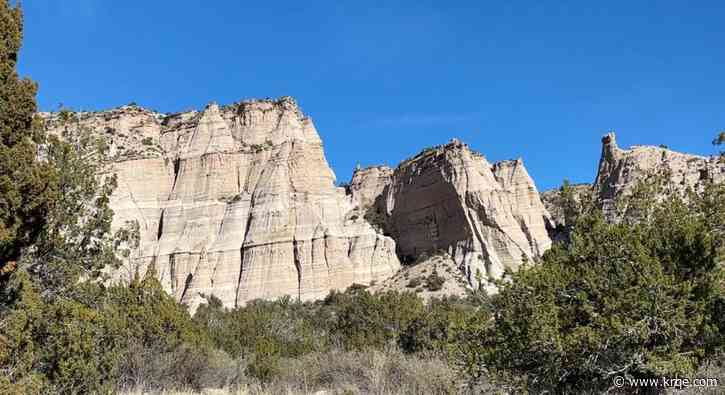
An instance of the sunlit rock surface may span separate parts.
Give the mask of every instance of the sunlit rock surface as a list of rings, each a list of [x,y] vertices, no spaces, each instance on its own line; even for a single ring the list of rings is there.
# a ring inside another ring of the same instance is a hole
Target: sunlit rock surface
[[[531,261],[550,247],[551,241],[547,232],[550,218],[541,201],[537,190],[521,160],[503,161],[492,165],[481,155],[471,150],[464,143],[454,140],[448,144],[426,150],[416,156],[401,163],[390,175],[387,169],[365,169],[356,171],[351,186],[353,201],[369,204],[374,201],[366,212],[383,213],[381,228],[395,238],[399,255],[406,261],[416,260],[423,255],[444,251],[452,257],[472,286],[482,285],[493,291],[490,280],[501,278],[505,269],[517,270],[524,259]],[[380,190],[378,197],[372,198]]]
[[[305,116],[291,98],[285,97],[277,100],[254,100],[223,107],[211,104],[201,112],[193,111],[169,115],[160,114],[134,106],[96,113],[80,113],[82,125],[108,137],[113,171],[118,175],[118,187],[113,195],[111,205],[115,213],[114,226],[118,228],[130,221],[138,222],[140,229],[140,247],[122,269],[115,273],[115,279],[128,280],[137,270],[142,276],[152,262],[165,289],[177,299],[194,307],[203,300],[202,295],[215,295],[229,308],[257,298],[272,298],[287,295],[306,300],[324,297],[331,289],[343,289],[354,283],[365,284],[391,276],[399,267],[393,240],[377,232],[362,218],[348,215],[354,206],[342,187],[335,187],[335,176],[326,161],[320,139],[311,119]],[[47,115],[52,132],[54,115]]]

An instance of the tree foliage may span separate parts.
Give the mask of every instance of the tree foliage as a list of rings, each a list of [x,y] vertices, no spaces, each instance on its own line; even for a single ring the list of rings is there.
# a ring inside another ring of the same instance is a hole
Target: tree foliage
[[[725,330],[722,317],[723,295],[722,238],[724,189],[723,185],[709,185],[703,195],[691,194],[687,200],[673,194],[663,200],[644,192],[653,190],[644,186],[628,200],[629,214],[626,221],[607,222],[598,210],[578,216],[569,243],[558,243],[543,256],[542,263],[512,274],[510,280],[501,283],[501,292],[492,298],[493,320],[488,328],[473,327],[473,337],[487,340],[476,343],[464,343],[462,355],[471,355],[470,348],[475,345],[474,358],[468,368],[472,380],[486,373],[514,380],[517,385],[535,392],[545,391],[562,392],[605,391],[613,385],[612,378],[617,375],[634,378],[690,376],[706,357],[724,346]]]
[[[22,38],[22,13],[18,6],[12,8],[7,0],[2,0],[0,4],[0,92],[0,274],[7,274],[11,271],[13,263],[19,259],[22,250],[33,243],[37,237],[53,202],[57,195],[54,185],[57,176],[52,164],[38,160],[38,144],[43,142],[44,138],[39,122],[35,117],[36,107],[35,101],[36,85],[28,79],[20,79],[17,74],[17,64]]]
[[[247,374],[266,384],[283,375],[285,360],[311,361],[326,355],[367,356],[408,354],[431,355],[456,367],[473,392],[486,392],[486,382],[503,382],[507,391],[570,393],[609,391],[614,375],[636,378],[690,376],[706,361],[725,353],[725,185],[707,184],[703,191],[667,192],[666,173],[644,179],[617,208],[617,221],[607,221],[594,201],[565,184],[559,198],[564,210],[564,237],[534,265],[527,265],[498,283],[500,293],[489,296],[478,290],[463,298],[446,298],[426,303],[413,293],[389,291],[373,295],[359,285],[316,302],[299,302],[288,297],[273,301],[256,301],[228,310],[213,295],[193,316],[161,288],[153,263],[142,280],[136,272],[128,285],[113,285],[103,276],[106,269],[118,266],[118,256],[129,256],[126,247],[137,247],[138,225],[112,234],[109,201],[117,180],[104,167],[105,143],[83,128],[77,114],[63,109],[57,116],[62,125],[60,136],[44,136],[42,120],[35,116],[35,84],[17,76],[16,66],[22,37],[22,13],[6,0],[0,2],[0,277],[0,393],[109,393],[126,389],[161,390],[231,385]],[[366,374],[360,366],[381,365],[374,358],[366,363],[343,363],[357,375]],[[426,278],[427,288],[439,289],[444,283],[435,273]],[[405,376],[406,367],[398,364],[382,370]],[[414,385],[415,392],[440,390]],[[439,392],[451,392],[448,381]]]

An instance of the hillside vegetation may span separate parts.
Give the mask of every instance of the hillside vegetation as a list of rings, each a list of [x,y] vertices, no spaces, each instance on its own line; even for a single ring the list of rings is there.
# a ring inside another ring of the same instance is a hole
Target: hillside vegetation
[[[222,390],[245,393],[311,393],[324,390],[334,393],[597,393],[617,391],[613,378],[690,377],[719,377],[724,386],[725,306],[725,185],[709,184],[702,193],[667,194],[662,178],[656,175],[642,183],[623,204],[625,221],[607,222],[595,202],[573,197],[566,186],[558,199],[566,206],[566,236],[536,262],[528,262],[517,273],[507,273],[494,296],[476,289],[463,297],[440,297],[425,301],[413,292],[388,291],[372,293],[360,285],[329,294],[324,300],[304,303],[288,298],[271,301],[255,301],[234,309],[226,309],[211,295],[193,316],[162,289],[154,267],[128,284],[109,284],[102,268],[114,267],[138,238],[133,228],[111,233],[112,212],[107,205],[116,180],[95,178],[102,169],[98,158],[105,146],[75,129],[73,115],[67,116],[69,134],[63,141],[44,136],[36,114],[34,83],[17,78],[16,66],[22,35],[22,12],[0,1],[0,178],[0,394],[67,394]]]

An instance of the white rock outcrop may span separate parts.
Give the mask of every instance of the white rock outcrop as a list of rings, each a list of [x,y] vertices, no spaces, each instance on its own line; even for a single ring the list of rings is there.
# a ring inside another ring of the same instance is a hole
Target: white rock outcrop
[[[505,269],[517,270],[523,259],[533,260],[551,246],[551,240],[547,232],[550,218],[541,201],[534,183],[520,160],[500,162],[492,165],[482,156],[455,139],[449,144],[426,150],[414,157],[403,162],[392,172],[384,168],[356,170],[351,186],[353,201],[363,204],[375,201],[374,205],[368,208],[366,217],[371,218],[396,240],[398,255],[409,261],[442,250],[450,255],[464,272],[469,284],[476,286],[480,283],[492,291],[493,287],[488,280],[500,278]],[[379,191],[379,197],[372,198]]]
[[[303,115],[293,99],[285,97],[278,100],[254,100],[223,107],[211,103],[204,111],[165,115],[132,106],[104,112],[81,114],[83,125],[108,136],[113,169],[118,177],[118,187],[112,197],[111,206],[115,213],[114,226],[121,226],[128,221],[138,221],[141,236],[140,245],[125,268],[116,273],[117,279],[126,279],[138,270],[142,275],[153,262],[163,286],[178,300],[195,308],[202,300],[201,295],[215,295],[229,308],[257,298],[273,298],[288,295],[304,300],[324,297],[331,289],[343,289],[354,283],[365,284],[391,276],[399,267],[393,240],[376,232],[363,218],[348,216],[353,207],[343,188],[336,187],[334,174],[326,162],[321,141],[311,119]]]
[[[602,137],[602,146],[596,178],[593,184],[579,184],[571,186],[575,197],[591,194],[593,201],[602,208],[606,218],[613,221],[619,220],[620,213],[617,208],[622,199],[632,192],[638,183],[650,176],[661,176],[665,182],[666,189],[662,192],[662,197],[668,193],[682,194],[687,188],[699,193],[708,182],[719,183],[725,181],[725,162],[722,156],[701,156],[673,151],[663,146],[633,146],[628,149],[623,149],[618,146],[615,133],[610,133]],[[558,190],[543,191],[541,196],[547,209],[553,216],[557,224],[564,224],[563,209]]]
[[[616,202],[626,195],[642,180],[648,175],[653,174],[665,175],[670,188],[677,193],[689,188],[699,192],[706,182],[723,182],[725,178],[725,165],[720,157],[707,157],[676,152],[664,147],[646,146],[634,146],[627,149],[620,148],[617,144],[615,133],[609,133],[602,138],[602,151],[597,174],[593,187],[594,195],[608,217],[614,219]]]

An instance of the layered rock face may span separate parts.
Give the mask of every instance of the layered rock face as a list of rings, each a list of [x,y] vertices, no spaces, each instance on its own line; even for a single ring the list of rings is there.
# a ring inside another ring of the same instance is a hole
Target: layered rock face
[[[638,183],[651,175],[664,176],[668,186],[668,190],[674,193],[681,193],[689,188],[697,192],[701,191],[704,185],[709,182],[719,183],[725,181],[725,164],[721,157],[708,157],[676,152],[663,147],[647,146],[635,146],[625,149],[618,147],[615,133],[609,133],[602,138],[602,147],[596,179],[593,184],[581,184],[572,186],[575,196],[590,192],[593,198],[602,208],[606,217],[611,220],[617,220],[616,206],[619,201],[633,190]],[[542,199],[556,223],[563,224],[563,214],[558,195],[558,189],[541,193]]]
[[[464,272],[470,284],[476,286],[480,283],[491,290],[488,280],[500,278],[505,268],[516,270],[524,258],[531,259],[543,253],[552,244],[547,232],[549,216],[540,199],[537,191],[521,160],[500,162],[492,165],[481,155],[470,150],[466,145],[454,140],[450,144],[429,149],[402,163],[393,171],[384,168],[356,171],[351,186],[353,202],[376,202],[367,212],[376,211],[385,213],[383,228],[395,238],[399,255],[408,261],[443,249],[450,255]]]
[[[384,166],[374,166],[363,169],[356,169],[353,175],[350,185],[350,191],[354,203],[361,207],[370,207],[374,205],[379,196],[381,196],[384,190],[392,181],[393,171],[390,167]]]
[[[194,307],[203,300],[200,295],[215,295],[229,308],[250,300],[290,295],[305,300],[323,297],[332,289],[342,289],[354,283],[364,284],[389,277],[400,268],[393,240],[378,233],[363,218],[348,215],[354,207],[343,189],[334,186],[335,177],[325,159],[322,144],[310,118],[304,116],[291,98],[275,100],[248,101],[221,108],[213,103],[201,112],[194,111],[166,116],[136,107],[125,107],[107,112],[81,114],[83,125],[109,137],[113,171],[118,177],[118,186],[110,203],[115,212],[114,227],[136,220],[140,227],[140,246],[126,267],[116,274],[117,278],[127,278],[138,270],[142,275],[153,262],[164,287],[178,300]]]
[[[602,138],[602,151],[597,176],[593,186],[594,195],[601,205],[606,215],[612,219],[615,215],[615,207],[617,200],[631,191],[637,184],[641,180],[650,174],[666,175],[669,186],[675,190],[681,192],[688,188],[700,191],[706,182],[722,182],[725,178],[725,167],[720,159],[716,157],[706,157],[676,152],[666,148],[650,146],[634,146],[629,149],[622,149],[617,145],[615,133],[610,133]]]

